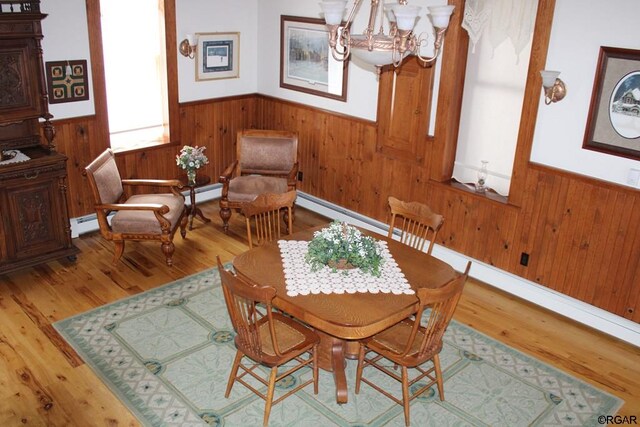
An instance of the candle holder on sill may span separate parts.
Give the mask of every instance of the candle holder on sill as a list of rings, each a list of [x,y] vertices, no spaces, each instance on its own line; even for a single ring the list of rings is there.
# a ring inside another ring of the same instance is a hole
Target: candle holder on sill
[[[477,173],[477,180],[475,184],[475,191],[479,193],[484,193],[489,189],[486,185],[486,181],[488,176],[488,172],[487,167],[489,161],[483,160],[481,162],[481,166]]]

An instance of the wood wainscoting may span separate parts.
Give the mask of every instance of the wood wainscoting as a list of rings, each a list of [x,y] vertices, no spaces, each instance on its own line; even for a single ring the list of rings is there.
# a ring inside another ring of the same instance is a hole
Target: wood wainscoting
[[[260,96],[261,119],[259,126],[263,128],[297,130],[299,134],[300,166],[304,178],[298,187],[304,192],[383,222],[388,222],[387,197],[392,195],[400,199],[425,202],[446,218],[437,243],[463,254],[636,322],[640,320],[640,191],[528,162],[525,188],[520,206],[503,203],[449,184],[430,180],[430,166],[434,139],[424,138],[424,162],[394,158],[376,149],[377,128],[375,123],[269,97]],[[529,255],[528,267],[520,264],[522,252]]]
[[[150,178],[165,179],[174,178],[182,172],[176,165],[175,158],[183,145],[195,145],[207,147],[206,153],[210,162],[201,171],[211,177],[213,184],[217,182],[220,174],[235,158],[235,148],[236,134],[239,130],[256,127],[256,118],[260,116],[256,110],[257,102],[255,94],[180,104],[181,140],[168,144],[116,154],[118,165],[123,178]],[[58,151],[68,156],[68,178],[70,214],[72,218],[83,216],[94,212],[91,192],[86,178],[83,174],[85,167],[109,146],[109,141],[102,137],[95,115],[55,121],[56,135],[55,141]]]
[[[425,136],[423,161],[394,158],[377,148],[377,125],[373,122],[261,95],[241,96],[181,104],[181,141],[175,144],[123,153],[117,157],[122,176],[129,178],[173,178],[180,172],[175,165],[175,156],[182,145],[205,145],[210,162],[203,170],[215,182],[222,171],[235,157],[236,132],[245,128],[296,130],[299,134],[299,157],[303,180],[298,187],[304,192],[383,222],[388,222],[387,196],[392,195],[400,199],[424,202],[446,217],[438,239],[440,245],[636,322],[640,322],[640,191],[530,163],[526,167],[526,181],[519,206],[500,202],[446,183],[430,180],[434,140]],[[79,217],[93,212],[89,188],[82,173],[86,165],[109,145],[98,134],[94,116],[56,121],[58,150],[68,156],[68,176],[70,217]],[[521,253],[529,254],[528,267],[520,265]]]

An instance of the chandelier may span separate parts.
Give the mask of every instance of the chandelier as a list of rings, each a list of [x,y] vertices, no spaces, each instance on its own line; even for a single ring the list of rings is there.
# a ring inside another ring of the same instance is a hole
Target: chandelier
[[[455,6],[449,5],[428,7],[435,35],[433,56],[427,57],[420,55],[420,48],[427,41],[421,35],[417,37],[413,32],[421,7],[408,5],[406,0],[399,0],[396,4],[386,3],[380,7],[380,0],[371,0],[371,8],[367,27],[363,34],[351,34],[351,27],[354,18],[363,0],[355,0],[352,8],[344,25],[342,23],[347,1],[343,0],[323,0],[320,4],[323,11],[326,24],[329,31],[329,43],[333,58],[339,61],[344,61],[352,54],[361,60],[378,68],[392,63],[397,68],[406,56],[414,55],[420,59],[425,66],[435,60],[439,55],[445,32],[449,24],[450,17]],[[385,14],[388,21],[389,34],[384,34],[383,23]],[[379,32],[375,32],[376,22],[379,18],[380,23]]]

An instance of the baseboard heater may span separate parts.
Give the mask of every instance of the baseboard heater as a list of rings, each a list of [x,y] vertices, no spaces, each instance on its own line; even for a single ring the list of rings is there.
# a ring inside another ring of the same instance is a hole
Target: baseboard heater
[[[447,248],[436,244],[433,249],[433,255],[453,266],[456,270],[462,271],[468,260],[473,262],[470,275],[475,278],[492,286],[593,328],[640,347],[640,325],[629,320],[515,275],[471,258]],[[388,234],[388,224],[379,221],[303,192],[299,191],[296,204],[331,219],[347,221],[352,224],[384,235]],[[81,234],[98,230],[96,214],[71,219],[72,237],[77,237]],[[221,184],[213,184],[196,190],[196,203],[215,199],[221,196]],[[399,236],[397,229],[393,234]]]

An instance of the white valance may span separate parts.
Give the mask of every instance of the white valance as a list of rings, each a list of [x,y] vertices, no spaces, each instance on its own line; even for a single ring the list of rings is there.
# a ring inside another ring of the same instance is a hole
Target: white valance
[[[530,41],[533,31],[537,6],[537,0],[466,0],[462,27],[468,32],[472,46],[472,52],[475,51],[475,46],[483,35],[488,38],[491,45],[494,49],[507,39],[511,40],[517,57]]]

